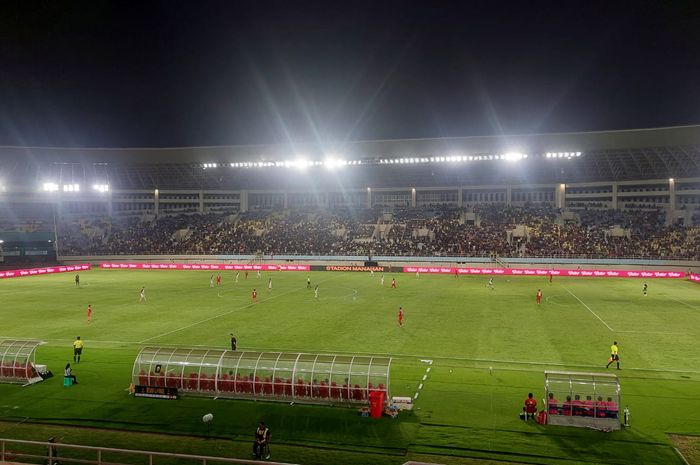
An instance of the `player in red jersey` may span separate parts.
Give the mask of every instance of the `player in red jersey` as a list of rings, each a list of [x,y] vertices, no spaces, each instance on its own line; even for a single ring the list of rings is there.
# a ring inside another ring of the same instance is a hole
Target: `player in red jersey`
[[[391,287],[392,289],[396,289],[397,287],[395,278],[392,278]]]
[[[217,274],[216,281],[217,286],[220,286],[221,284],[221,275],[219,274]]]
[[[255,289],[253,289],[252,294],[252,300],[253,302],[257,302],[257,290]]]
[[[549,282],[551,285],[553,278],[553,274],[551,271],[549,274]]]
[[[536,296],[536,301],[537,305],[540,305],[541,303],[542,297],[542,293],[540,289],[538,289]]]
[[[398,324],[401,326],[403,326],[404,318],[405,315],[402,307],[400,307],[398,313]]]
[[[529,393],[527,398],[525,400],[526,418],[530,418],[534,419],[537,412],[537,402],[532,393]]]
[[[92,309],[90,304],[88,304],[87,309],[87,322],[88,324],[91,323],[92,313]]]

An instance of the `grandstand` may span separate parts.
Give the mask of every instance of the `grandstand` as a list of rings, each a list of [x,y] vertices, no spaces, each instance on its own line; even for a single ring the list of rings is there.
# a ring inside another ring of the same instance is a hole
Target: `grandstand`
[[[691,259],[698,258],[700,211],[700,126],[642,130],[540,135],[356,142],[341,144],[329,151],[317,146],[248,146],[152,149],[0,148],[0,231],[25,232],[22,241],[5,241],[4,256],[11,262],[13,257],[53,260],[56,239],[58,256],[128,254],[254,254],[283,255],[468,256]]]

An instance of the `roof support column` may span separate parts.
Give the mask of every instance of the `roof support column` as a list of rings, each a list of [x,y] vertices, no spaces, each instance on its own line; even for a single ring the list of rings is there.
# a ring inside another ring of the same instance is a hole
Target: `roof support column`
[[[248,191],[244,190],[243,189],[240,193],[240,204],[239,208],[241,213],[247,212],[249,208],[248,201]]]
[[[674,178],[669,178],[669,210],[668,221],[675,222],[676,199],[676,195],[675,182]]]

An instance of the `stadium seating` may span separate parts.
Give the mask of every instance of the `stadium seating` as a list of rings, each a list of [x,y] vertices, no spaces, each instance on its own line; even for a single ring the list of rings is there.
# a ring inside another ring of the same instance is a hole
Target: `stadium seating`
[[[565,221],[561,211],[549,205],[532,204],[516,207],[503,204],[477,204],[464,209],[442,206],[394,209],[372,209],[353,212],[342,210],[322,214],[289,211],[284,214],[242,215],[231,224],[221,215],[181,215],[143,222],[134,218],[110,221],[105,219],[64,222],[59,225],[59,241],[62,255],[159,254],[252,254],[262,250],[266,255],[298,254],[367,256],[371,250],[374,255],[487,257],[493,254],[505,257],[636,258],[671,258],[700,259],[700,226],[668,225],[663,209],[614,210],[571,208]],[[508,234],[520,226],[524,234]],[[474,216],[475,221],[465,221],[466,214]],[[610,234],[614,226],[623,234]],[[105,233],[95,235],[96,228]],[[187,234],[174,234],[184,230]]]

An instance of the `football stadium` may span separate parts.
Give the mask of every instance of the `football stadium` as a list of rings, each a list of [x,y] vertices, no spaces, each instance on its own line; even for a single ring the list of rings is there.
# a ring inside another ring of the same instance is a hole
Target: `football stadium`
[[[3,461],[26,463],[174,463],[403,464],[407,462],[445,464],[684,464],[700,462],[700,125],[642,130],[350,142],[329,147],[317,144],[115,149],[0,147],[0,441]]]

